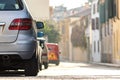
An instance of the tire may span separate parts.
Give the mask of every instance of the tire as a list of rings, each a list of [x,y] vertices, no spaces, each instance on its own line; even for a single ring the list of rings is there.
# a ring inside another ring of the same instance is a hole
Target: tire
[[[40,72],[42,69],[42,65],[43,64],[39,63],[39,68]]]
[[[54,63],[58,66],[60,63],[60,61],[56,61],[58,62]]]
[[[38,59],[37,61],[36,57],[34,57],[30,60],[26,62],[28,63],[25,63],[25,76],[36,76],[39,70],[38,63]]]
[[[48,67],[48,63],[46,61],[44,64],[44,69],[47,69]]]
[[[41,59],[42,58],[38,57],[38,65],[40,72],[42,70],[42,66]]]

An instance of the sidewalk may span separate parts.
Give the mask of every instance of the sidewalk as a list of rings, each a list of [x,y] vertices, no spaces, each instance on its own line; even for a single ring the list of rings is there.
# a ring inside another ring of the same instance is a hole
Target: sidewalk
[[[89,62],[84,64],[90,64],[103,66],[112,67],[120,68],[120,64],[107,63],[101,63],[103,62],[99,63],[101,62],[97,63],[99,62]],[[59,61],[66,62],[79,63],[81,62],[77,62],[66,60],[62,59]],[[84,63],[84,62],[83,61],[83,63]]]
[[[90,64],[95,64],[105,66],[109,67],[113,67],[120,68],[120,64],[116,64],[108,63],[99,63],[93,62]]]

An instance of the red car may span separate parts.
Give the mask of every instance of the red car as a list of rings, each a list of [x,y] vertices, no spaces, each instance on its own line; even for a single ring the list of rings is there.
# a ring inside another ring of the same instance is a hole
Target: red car
[[[46,43],[47,46],[49,51],[48,57],[49,63],[53,63],[54,64],[59,65],[60,61],[59,55],[60,53],[59,48],[57,43]]]

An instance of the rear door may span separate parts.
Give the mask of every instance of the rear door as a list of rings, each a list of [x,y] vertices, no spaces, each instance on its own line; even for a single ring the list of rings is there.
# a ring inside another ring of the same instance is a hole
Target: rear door
[[[49,44],[47,45],[49,49],[49,58],[48,56],[49,60],[58,60],[59,55],[58,54],[58,49],[57,45],[53,44]]]
[[[22,17],[21,12],[22,8],[23,10],[22,2],[19,1],[21,0],[0,0],[0,42],[14,42],[16,40],[18,33],[19,30],[10,30],[9,27],[13,25],[20,25],[16,23],[15,22],[14,20],[18,18]]]

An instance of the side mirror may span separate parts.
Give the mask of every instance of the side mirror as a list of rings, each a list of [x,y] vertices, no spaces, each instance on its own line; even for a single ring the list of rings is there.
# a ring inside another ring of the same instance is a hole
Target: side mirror
[[[42,32],[37,32],[37,37],[44,37],[44,33]]]
[[[41,43],[41,48],[44,49],[44,43]]]
[[[37,29],[41,29],[44,28],[44,23],[42,22],[36,22]]]

